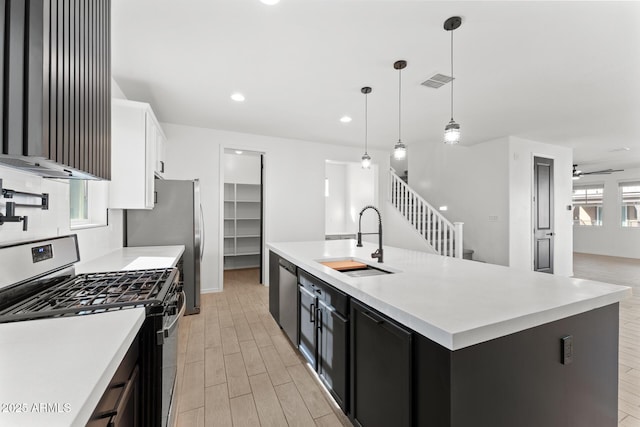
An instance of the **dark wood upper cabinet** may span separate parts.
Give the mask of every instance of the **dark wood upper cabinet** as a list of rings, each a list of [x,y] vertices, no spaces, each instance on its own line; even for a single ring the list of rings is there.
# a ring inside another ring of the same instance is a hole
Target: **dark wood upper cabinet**
[[[0,54],[2,81],[0,89],[0,133],[2,154],[10,156],[25,156],[42,157],[104,179],[110,179],[111,169],[110,163],[111,115],[110,0],[0,0]]]

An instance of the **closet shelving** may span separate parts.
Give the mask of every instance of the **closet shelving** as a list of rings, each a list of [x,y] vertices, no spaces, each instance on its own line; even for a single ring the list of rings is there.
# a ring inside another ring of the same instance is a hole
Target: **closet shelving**
[[[260,184],[228,183],[224,183],[224,270],[260,267],[260,231],[261,213]]]

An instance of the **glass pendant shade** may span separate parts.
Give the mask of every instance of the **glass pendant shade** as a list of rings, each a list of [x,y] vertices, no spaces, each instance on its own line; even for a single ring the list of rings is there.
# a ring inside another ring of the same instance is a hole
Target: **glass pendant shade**
[[[398,160],[402,160],[407,157],[406,156],[407,152],[406,147],[406,145],[399,140],[396,144],[395,144],[393,153],[394,159]]]
[[[363,169],[369,169],[371,165],[371,157],[366,153],[362,156],[362,160],[361,164]]]
[[[456,123],[452,118],[449,123],[446,125],[444,135],[444,143],[449,145],[458,144],[460,140],[460,125]]]

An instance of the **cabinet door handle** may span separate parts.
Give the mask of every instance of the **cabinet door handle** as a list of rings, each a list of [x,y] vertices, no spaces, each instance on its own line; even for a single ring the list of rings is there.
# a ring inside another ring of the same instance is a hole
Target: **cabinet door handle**
[[[165,172],[165,165],[164,161],[160,161],[161,169],[160,167],[160,172],[163,173]]]
[[[317,318],[316,324],[316,328],[319,330],[323,329],[322,328],[322,308],[318,305],[316,309],[316,320]]]
[[[384,323],[384,320],[380,319],[378,319],[370,315],[369,312],[365,311],[362,311],[362,314],[374,322],[379,325]]]
[[[313,302],[310,306],[310,320],[308,320],[312,323],[315,322],[315,305]]]

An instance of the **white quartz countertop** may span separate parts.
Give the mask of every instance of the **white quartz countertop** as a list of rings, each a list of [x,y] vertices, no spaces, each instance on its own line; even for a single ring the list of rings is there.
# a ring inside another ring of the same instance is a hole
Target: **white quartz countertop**
[[[0,324],[0,426],[40,427],[45,426],[84,426],[87,422],[145,319],[144,307],[99,314],[17,322]]]
[[[451,350],[456,350],[618,302],[631,295],[631,288],[581,279],[570,278],[459,259],[384,246],[384,263],[380,264],[370,256],[378,246],[365,242],[363,247],[357,248],[354,239],[326,241],[270,243],[266,245],[276,253],[306,271],[428,338]],[[366,277],[351,277],[320,264],[320,262],[347,258],[357,260],[395,273]]]
[[[156,246],[134,247],[126,247],[118,249],[98,258],[84,262],[80,262],[75,265],[75,269],[77,274],[114,271],[147,269],[166,268],[175,267],[185,249],[184,245],[175,245],[173,246]]]

